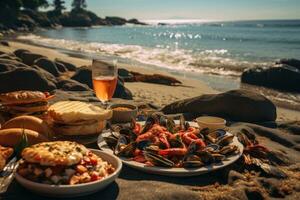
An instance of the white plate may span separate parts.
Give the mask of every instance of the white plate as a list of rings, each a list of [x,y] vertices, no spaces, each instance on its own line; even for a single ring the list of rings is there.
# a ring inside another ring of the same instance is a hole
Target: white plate
[[[16,172],[16,179],[22,186],[31,191],[40,195],[45,196],[60,198],[73,197],[83,196],[91,194],[103,189],[113,182],[118,176],[120,172],[122,167],[122,163],[118,157],[102,151],[93,149],[89,149],[94,153],[100,157],[105,161],[113,165],[116,170],[111,174],[107,177],[101,180],[88,183],[81,184],[75,185],[51,185],[34,182],[24,178]]]
[[[227,159],[219,163],[215,163],[198,168],[172,168],[156,167],[146,166],[145,164],[134,161],[131,160],[127,158],[121,157],[120,158],[124,164],[129,166],[135,169],[148,173],[169,176],[178,177],[182,177],[195,176],[206,173],[223,168],[233,163],[237,160],[239,159],[242,154],[243,150],[243,145],[238,141],[237,137],[234,137],[233,142],[232,144],[237,145],[239,149],[239,153],[238,154],[227,157]],[[113,152],[107,145],[103,138],[104,137],[109,135],[110,133],[107,131],[103,131],[103,133],[99,136],[98,140],[98,144],[99,148],[106,152],[110,154],[113,154]],[[197,123],[193,122],[189,122],[190,126],[198,127]],[[143,126],[144,122],[138,122]],[[178,123],[178,120],[174,122]],[[229,133],[227,132],[227,134],[231,134]]]

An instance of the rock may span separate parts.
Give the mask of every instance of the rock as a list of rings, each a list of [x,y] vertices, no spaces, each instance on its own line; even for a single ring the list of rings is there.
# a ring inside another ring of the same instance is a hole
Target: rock
[[[123,18],[119,17],[106,17],[105,19],[109,25],[123,25],[127,23],[127,20]]]
[[[133,74],[128,71],[128,70],[123,68],[119,68],[118,71],[118,76],[124,80],[125,79],[133,79]]]
[[[5,65],[11,65],[15,67],[13,68],[17,68],[21,67],[25,68],[29,68],[29,66],[24,64],[25,63],[20,62],[17,60],[4,58],[0,58],[0,68],[2,68],[3,69]]]
[[[76,71],[77,67],[74,65],[70,63],[63,61],[59,59],[55,59],[56,63],[58,63],[63,64],[66,68],[67,70],[72,71]]]
[[[20,62],[22,62],[22,60],[14,55],[6,54],[1,54],[0,57],[0,59],[14,60]]]
[[[46,58],[45,56],[38,54],[25,51],[23,51],[20,56],[21,60],[22,58],[23,63],[24,63],[31,66],[32,65],[34,64],[35,60],[39,59],[40,58]]]
[[[244,90],[232,90],[227,92],[218,94],[208,94],[182,100],[172,103],[161,109],[165,114],[188,113],[192,113],[196,117],[202,115],[207,115],[223,117],[234,121],[257,122],[273,121],[276,120],[276,107],[270,100],[263,96],[259,94]]]
[[[18,58],[22,59],[22,57],[21,57],[24,52],[31,52],[29,50],[23,49],[18,49],[14,51],[14,53]]]
[[[63,13],[63,14],[60,19],[60,21],[62,26],[77,27],[90,27],[92,25],[92,21],[88,15],[84,13],[71,12],[69,13]]]
[[[252,68],[247,70],[242,73],[241,79],[242,83],[245,83],[255,85],[263,86],[271,88],[294,92],[300,92],[299,81],[300,83],[300,70],[294,67],[286,65],[280,65],[282,66],[274,67],[265,67],[267,68],[260,67]]]
[[[38,58],[40,59],[36,59],[33,64],[47,71],[56,77],[58,77],[60,74],[56,65],[54,62],[46,58]]]
[[[46,13],[42,12],[38,12],[34,10],[28,9],[24,9],[23,11],[22,9],[22,14],[29,16],[34,22],[38,25],[42,27],[51,27],[53,23],[49,20]]]
[[[136,19],[132,18],[134,19],[130,19],[126,22],[129,23],[139,25],[148,25],[145,23],[141,22]]]
[[[91,69],[87,68],[89,67],[84,66],[79,68],[78,68],[76,72],[71,78],[72,79],[84,84],[88,85],[92,90],[93,87],[92,78],[92,74]]]
[[[65,65],[59,62],[54,62],[54,63],[56,66],[59,72],[63,72],[61,73],[68,71],[66,67],[64,66]]]
[[[48,80],[44,77],[42,73],[34,69],[24,68],[18,68],[13,70],[1,73],[0,74],[0,93],[15,91],[20,90],[30,90],[47,91],[51,91],[55,89],[56,89],[56,87],[54,83]]]
[[[37,26],[36,22],[29,16],[24,14],[20,14],[17,18],[16,22],[15,23],[16,26],[20,27],[24,27],[24,26],[32,30],[33,29]]]
[[[62,79],[57,82],[57,88],[67,91],[92,91],[87,85],[77,82],[79,81],[72,80]]]
[[[182,84],[182,82],[172,77],[164,75],[158,74],[149,75],[145,74],[134,74],[134,76],[133,80],[134,80],[138,82],[143,82],[159,84],[167,85],[171,85]],[[125,81],[127,80],[126,78]]]
[[[133,96],[131,92],[125,87],[123,82],[119,79],[118,80],[115,92],[113,96],[113,98],[119,98],[131,100],[133,99],[132,95]]]
[[[10,46],[8,42],[6,41],[2,41],[4,40],[0,41],[0,43],[1,45],[9,47]]]
[[[47,71],[35,65],[31,66],[31,68],[36,70],[37,71],[41,74],[42,74],[43,77],[49,81],[54,82],[52,83],[57,83],[57,81],[56,77]]]
[[[278,64],[284,64],[292,66],[300,70],[300,60],[295,59],[291,58],[292,59],[282,59],[275,63]]]

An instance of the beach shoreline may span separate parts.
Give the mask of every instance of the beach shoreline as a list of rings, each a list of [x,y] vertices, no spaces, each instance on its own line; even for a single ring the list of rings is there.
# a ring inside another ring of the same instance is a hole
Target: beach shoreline
[[[141,101],[146,101],[155,105],[162,106],[175,101],[187,98],[198,96],[204,94],[209,94],[218,93],[222,92],[212,88],[202,81],[180,76],[173,73],[169,73],[168,71],[164,70],[150,68],[143,66],[133,66],[127,63],[119,63],[119,68],[124,68],[130,71],[136,71],[145,74],[160,74],[174,77],[182,82],[182,86],[171,86],[148,83],[136,82],[126,82],[125,85],[133,94],[134,100]],[[0,49],[2,51],[8,52],[12,52],[17,49],[26,49],[34,53],[38,53],[44,55],[53,60],[57,58],[76,65],[78,67],[91,65],[91,58],[83,56],[71,55],[54,48],[42,47],[41,45],[31,44],[27,42],[15,41],[12,39],[9,41],[10,47],[1,46]],[[277,121],[291,121],[300,120],[300,112],[277,106]]]

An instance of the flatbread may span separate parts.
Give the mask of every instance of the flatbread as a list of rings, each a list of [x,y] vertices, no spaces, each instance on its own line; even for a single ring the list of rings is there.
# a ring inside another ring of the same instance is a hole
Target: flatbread
[[[59,166],[57,165],[65,166],[69,166],[77,164],[81,161],[83,157],[88,151],[84,146],[79,144],[75,142],[65,141],[57,141],[55,142],[45,142],[34,145],[30,147],[25,148],[22,152],[22,158],[28,162],[33,163],[37,163],[44,166]]]

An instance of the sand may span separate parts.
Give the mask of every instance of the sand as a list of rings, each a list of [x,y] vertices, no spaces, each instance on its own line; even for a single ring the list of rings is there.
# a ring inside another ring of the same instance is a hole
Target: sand
[[[120,63],[118,67],[147,74],[151,74],[155,73],[167,75],[172,76],[179,80],[184,84],[181,86],[170,86],[155,84],[138,82],[130,83],[127,82],[125,85],[133,94],[133,98],[136,100],[145,101],[152,103],[159,106],[162,106],[175,101],[186,98],[197,96],[204,94],[218,93],[220,92],[211,88],[203,82],[196,80],[185,78],[180,77],[172,74],[172,75],[165,71],[156,69],[152,69],[140,66],[132,66],[125,64]],[[89,59],[75,57],[62,53],[55,49],[37,46],[31,44],[27,44],[19,42],[9,41],[10,47],[0,46],[0,51],[11,52],[18,48],[27,49],[35,53],[38,53],[46,56],[51,59],[59,58],[59,59],[75,64],[76,66],[91,65],[91,60]],[[277,120],[282,121],[289,121],[300,120],[300,112],[287,109],[279,107],[277,107],[277,111],[278,115]]]

